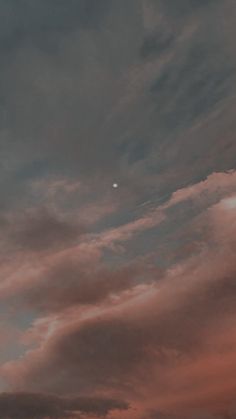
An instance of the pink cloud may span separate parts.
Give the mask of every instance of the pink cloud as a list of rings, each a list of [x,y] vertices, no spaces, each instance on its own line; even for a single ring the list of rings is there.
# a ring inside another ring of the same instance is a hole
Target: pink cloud
[[[46,255],[41,262],[44,266],[41,271],[36,264],[36,275],[34,283],[31,275],[21,283],[18,278],[8,284],[9,288],[3,295],[8,296],[9,289],[18,295],[22,292],[37,307],[38,303],[26,289],[30,283],[33,293],[43,284],[42,277],[46,278],[39,301],[48,300],[48,305],[53,304],[53,297],[59,303],[58,289],[49,288],[51,279],[47,274],[56,267],[60,273],[65,262],[79,263],[80,277],[83,272],[87,281],[89,272],[93,275],[94,295],[101,293],[103,285],[113,296],[109,299],[105,298],[87,308],[76,305],[61,306],[56,313],[37,319],[22,337],[26,344],[35,343],[37,347],[27,352],[23,358],[4,364],[0,370],[14,390],[26,390],[31,386],[34,391],[51,391],[59,393],[90,392],[128,399],[131,405],[137,408],[130,413],[135,419],[150,409],[179,414],[187,417],[188,413],[201,409],[211,414],[219,414],[233,406],[236,388],[235,359],[236,342],[234,328],[236,300],[234,280],[236,271],[235,256],[236,213],[234,209],[234,174],[214,175],[204,183],[171,198],[168,203],[132,222],[117,228],[108,230],[96,235],[87,235],[79,245]],[[102,252],[104,248],[113,248],[118,243],[133,239],[137,233],[156,226],[166,218],[165,209],[190,197],[214,202],[200,213],[192,225],[192,229],[201,227],[206,230],[207,241],[199,254],[192,254],[170,268],[156,280],[160,273],[152,270],[149,282],[138,284],[129,281],[142,273],[145,263],[131,269],[109,272],[106,279],[106,270],[94,269],[95,265],[102,267]],[[211,196],[201,198],[204,191]],[[69,271],[69,266],[65,265],[65,276]],[[62,292],[62,301],[69,296]],[[96,272],[99,272],[98,282],[96,286]],[[84,290],[78,287],[78,296]],[[70,294],[75,289],[73,284]]]

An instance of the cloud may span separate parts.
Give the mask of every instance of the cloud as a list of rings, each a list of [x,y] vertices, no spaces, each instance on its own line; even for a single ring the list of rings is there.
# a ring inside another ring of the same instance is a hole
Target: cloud
[[[22,220],[18,220],[18,224],[15,228],[15,232],[13,226],[12,239],[19,247],[32,251],[43,251],[54,248],[56,246],[62,247],[69,243],[75,242],[85,231],[83,225],[77,225],[69,221],[61,219],[58,215],[44,208],[28,211],[22,218]]]
[[[43,271],[34,287],[29,283],[18,292],[18,300],[21,306],[36,309],[43,312],[58,312],[69,307],[91,304],[99,304],[110,297],[128,289],[135,287],[140,281],[139,277],[144,277],[151,280],[153,274],[152,269],[148,269],[141,263],[134,263],[115,270],[109,269],[105,267],[84,270],[84,268],[71,259],[58,264],[47,271]]]
[[[51,52],[57,48],[56,40],[60,40],[66,33],[79,29],[83,29],[87,27],[95,27],[101,23],[104,15],[109,9],[109,2],[105,0],[98,3],[92,0],[85,1],[81,0],[79,2],[71,1],[68,5],[50,0],[49,2],[43,1],[39,3],[36,1],[31,2],[29,1],[13,1],[11,5],[6,1],[3,1],[1,6],[4,13],[5,20],[2,16],[1,23],[1,50],[6,53],[13,52],[13,50],[21,48],[24,44],[33,43],[36,47],[44,49]]]
[[[47,311],[57,311],[73,305],[99,303],[117,293],[136,287],[141,282],[158,282],[163,276],[163,270],[154,264],[149,256],[140,259],[136,257],[133,262],[124,263],[120,268],[108,267],[104,260],[104,252],[108,251],[115,255],[120,252],[123,254],[127,246],[134,246],[134,240],[142,234],[149,234],[155,228],[160,228],[161,224],[175,223],[178,218],[176,208],[180,208],[182,212],[189,208],[190,212],[187,231],[180,229],[177,240],[183,240],[185,234],[193,236],[197,233],[200,237],[200,248],[212,223],[206,215],[200,216],[209,206],[216,205],[210,212],[214,225],[210,234],[215,235],[220,222],[214,221],[215,217],[222,217],[213,214],[221,214],[223,204],[216,204],[226,196],[231,196],[235,190],[236,186],[235,173],[233,171],[226,173],[214,173],[205,180],[177,191],[166,202],[151,208],[147,207],[146,211],[141,217],[115,228],[104,230],[97,234],[81,234],[80,223],[70,223],[56,218],[46,211],[41,210],[30,212],[27,218],[23,217],[23,223],[15,220],[16,226],[12,234],[13,240],[20,244],[23,251],[16,259],[18,266],[14,264],[1,286],[1,298],[14,299],[17,291],[18,299],[18,305],[24,305]],[[31,268],[32,258],[35,259],[33,272]],[[224,217],[230,217],[230,212],[225,212]],[[196,219],[196,207],[200,220]],[[38,262],[38,251],[42,255]],[[197,248],[193,241],[193,249]],[[22,274],[15,273],[16,269]],[[167,247],[167,253],[171,250]],[[24,257],[25,263],[21,263]]]
[[[91,414],[97,417],[105,417],[111,411],[116,409],[123,410],[129,409],[126,402],[119,400],[86,397],[66,398],[56,396],[48,394],[38,393],[0,393],[0,402],[1,416],[8,419],[65,419],[66,417],[71,418],[82,418],[81,414],[85,414],[86,417],[90,417]]]
[[[165,177],[174,161],[180,177],[188,176],[189,181],[193,181],[191,172],[186,168],[183,175],[180,166],[188,164],[187,155],[205,156],[205,151],[193,137],[194,133],[186,133],[188,146],[180,161],[173,152],[178,149],[183,140],[175,138],[174,143],[170,138],[170,132],[185,130],[195,121],[200,123],[225,104],[231,96],[233,80],[234,66],[231,57],[226,60],[224,47],[212,29],[219,23],[215,12],[212,16],[212,26],[208,13],[199,21],[197,15],[193,25],[186,21],[180,26],[171,23],[167,13],[163,12],[159,1],[152,13],[158,22],[160,14],[164,15],[160,25],[150,32],[144,29],[142,10],[143,2],[130,1],[129,5],[113,2],[102,2],[97,5],[93,1],[81,2],[65,6],[61,4],[55,8],[55,2],[44,3],[34,7],[27,1],[17,12],[17,25],[29,32],[32,40],[35,32],[48,25],[46,41],[48,47],[51,31],[59,46],[48,51],[26,42],[21,43],[19,55],[14,53],[3,74],[3,89],[6,112],[6,140],[4,144],[6,160],[16,155],[18,168],[11,179],[13,189],[15,182],[23,181],[17,174],[31,164],[41,161],[44,166],[43,171],[67,171],[92,177],[99,176],[103,178],[123,177],[131,191],[134,184],[144,182],[150,167]],[[145,165],[136,167],[132,158],[126,167],[123,166],[127,156],[121,145],[130,143],[149,144],[146,156],[141,152],[141,160],[145,160]],[[212,124],[210,128],[202,127],[200,136],[206,138],[207,148],[210,140],[207,130],[216,128]],[[140,58],[140,50],[146,50],[151,62],[143,63]],[[201,164],[195,170],[195,177],[199,178],[207,173]],[[127,95],[132,88],[136,93],[127,105]],[[162,48],[169,51],[169,57],[158,56]],[[128,42],[123,42],[120,32],[126,33]],[[206,37],[210,26],[214,35]],[[23,138],[17,142],[9,140],[16,137]],[[230,162],[225,161],[224,168],[230,168]],[[168,9],[176,8],[173,2]],[[187,152],[190,143],[193,151]],[[131,175],[135,169],[135,180]],[[70,20],[69,30],[65,28]],[[161,148],[163,159],[159,158]],[[150,63],[153,68],[150,75]],[[140,190],[145,193],[145,186]],[[110,58],[106,58],[109,50]]]
[[[162,30],[157,31],[150,34],[145,38],[142,45],[140,49],[140,54],[143,59],[146,59],[156,55],[158,55],[165,51],[166,52],[172,45],[175,39],[172,33],[169,33],[165,31],[164,32],[162,27]]]
[[[216,107],[229,95],[233,72],[222,59],[222,55],[217,56],[214,45],[208,45],[199,39],[189,45],[184,52],[185,56],[173,66],[173,61],[167,66],[150,88],[157,111],[162,114],[162,123],[166,124],[166,129],[170,128],[183,127],[202,117],[205,117],[209,112],[213,112]],[[171,99],[174,100],[174,106],[171,106]],[[210,50],[214,59],[210,59]],[[214,67],[217,60],[217,68]]]
[[[1,2],[0,48],[1,52],[0,150],[2,166],[0,181],[0,224],[1,310],[4,314],[1,342],[9,353],[0,369],[6,390],[24,390],[24,394],[7,393],[0,397],[0,408],[17,409],[21,401],[24,410],[42,406],[41,415],[60,417],[72,416],[77,406],[80,418],[104,415],[118,419],[140,419],[148,416],[179,419],[217,419],[232,414],[236,388],[235,371],[235,251],[236,247],[235,200],[236,187],[235,168],[235,64],[234,27],[235,5],[233,1],[162,0],[98,1],[8,1]],[[79,398],[81,394],[92,395],[88,402]],[[120,185],[115,191],[111,186],[115,181]],[[105,399],[95,403],[100,396]]]
[[[210,7],[208,6],[214,5],[215,8],[217,5],[217,1],[211,0],[180,0],[177,5],[175,1],[173,0],[160,0],[159,3],[160,4],[172,15],[172,13],[174,17],[182,17],[183,15],[196,13],[199,9],[203,9],[203,12],[206,12],[206,9]]]
[[[195,416],[198,408],[208,415],[222,415],[224,411],[230,411],[235,401],[235,335],[234,331],[235,319],[235,290],[234,281],[236,269],[234,253],[235,247],[235,213],[232,204],[234,195],[230,194],[231,198],[221,196],[221,182],[217,181],[219,174],[206,181],[172,197],[169,202],[173,204],[189,198],[201,199],[204,190],[210,190],[218,196],[218,202],[214,203],[199,215],[197,226],[207,226],[208,244],[199,254],[193,255],[172,266],[158,282],[146,284],[144,288],[136,286],[136,292],[131,288],[124,293],[118,287],[116,291],[119,298],[115,301],[105,302],[99,307],[91,306],[83,316],[77,305],[55,317],[49,315],[47,322],[52,324],[50,334],[39,339],[38,347],[28,352],[24,358],[5,364],[2,368],[2,373],[15,389],[25,390],[30,386],[35,391],[55,392],[59,394],[81,392],[107,391],[113,397],[120,395],[128,399],[132,406],[139,405],[138,410],[151,408],[172,414],[187,416],[188,412]],[[232,186],[233,174],[222,174],[222,182],[229,178],[229,191]],[[37,375],[37,383],[32,379]]]

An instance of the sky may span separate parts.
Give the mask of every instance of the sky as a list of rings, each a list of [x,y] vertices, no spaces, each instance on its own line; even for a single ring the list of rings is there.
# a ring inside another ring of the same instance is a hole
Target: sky
[[[236,145],[235,139],[236,75],[236,50],[235,39],[236,3],[232,0],[0,0],[0,304],[0,419],[234,419],[236,414]]]

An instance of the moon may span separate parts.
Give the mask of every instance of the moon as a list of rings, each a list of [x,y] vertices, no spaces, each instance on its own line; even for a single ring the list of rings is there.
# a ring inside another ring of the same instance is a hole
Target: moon
[[[116,183],[113,183],[112,187],[116,189],[116,187],[117,189],[119,185],[117,184],[119,183],[114,182]]]

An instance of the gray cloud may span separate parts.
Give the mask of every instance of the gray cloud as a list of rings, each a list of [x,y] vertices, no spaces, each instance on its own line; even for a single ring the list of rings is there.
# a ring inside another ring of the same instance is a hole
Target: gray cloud
[[[25,176],[32,177],[31,165],[35,166],[34,176],[47,174],[49,169],[53,172],[63,171],[94,178],[95,174],[105,181],[96,186],[102,190],[111,178],[120,177],[131,192],[139,185],[139,196],[145,193],[145,178],[149,183],[152,173],[158,173],[164,184],[164,188],[171,187],[171,165],[177,164],[178,177],[173,176],[178,187],[193,180],[190,158],[196,160],[195,179],[205,176],[209,161],[205,162],[205,149],[211,146],[211,138],[216,136],[215,121],[210,121],[211,114],[219,110],[230,99],[233,85],[234,61],[231,55],[226,56],[222,38],[218,35],[217,28],[221,23],[215,7],[212,14],[208,13],[192,22],[198,29],[188,35],[188,19],[181,25],[164,10],[164,22],[156,23],[151,31],[144,27],[141,2],[130,1],[126,4],[113,2],[71,2],[65,7],[61,2],[56,8],[54,2],[39,4],[35,7],[24,1],[24,7],[14,12],[17,23],[11,23],[13,33],[16,24],[32,36],[31,44],[23,39],[18,52],[14,51],[2,69],[3,122],[5,139],[3,160],[17,155],[16,169],[12,168],[1,188],[7,181],[13,190],[12,201],[25,182]],[[57,48],[52,46],[51,51],[45,51],[33,42],[37,33],[43,34],[41,28],[44,24],[49,26],[42,36],[49,40],[52,33],[57,40]],[[147,78],[144,89],[139,92],[139,83],[134,99],[124,105],[128,93],[139,73]],[[170,59],[151,78],[146,74],[146,64],[159,65],[157,60],[162,60],[163,55],[170,54]],[[189,131],[194,123],[200,124],[209,119],[208,127],[200,127],[197,133]],[[233,162],[224,150],[225,155],[224,168],[230,168]],[[161,4],[157,2],[153,14],[159,16]],[[229,123],[224,115],[221,121],[227,131]],[[180,159],[176,155],[182,147],[186,148]],[[168,10],[176,8],[175,4],[168,3]],[[194,136],[206,139],[199,143]],[[219,143],[218,139],[214,142],[216,149]],[[203,8],[208,11],[209,2]],[[9,192],[4,202],[10,199]],[[183,2],[183,7],[187,7],[187,2]],[[196,1],[191,6],[198,7]],[[182,145],[185,137],[187,145]]]
[[[142,45],[140,49],[140,52],[141,58],[146,59],[151,57],[160,55],[164,52],[168,51],[173,44],[175,38],[173,34],[174,33],[169,33],[164,30],[162,27],[160,31],[160,29],[148,35],[144,40]]]
[[[203,116],[205,117],[209,112],[213,112],[216,106],[229,95],[232,84],[233,71],[230,66],[223,61],[223,57],[216,51],[214,46],[207,46],[205,42],[195,42],[186,51],[180,62],[172,63],[166,68],[157,81],[152,85],[151,90],[156,107],[156,111],[162,114],[162,122],[171,130],[180,127],[184,127],[188,124],[192,124],[194,120],[198,119]],[[174,103],[173,109],[170,105],[172,99]],[[218,58],[214,57],[218,54]]]
[[[21,248],[27,250],[38,251],[50,249],[54,247],[63,247],[78,240],[79,236],[85,232],[85,228],[70,221],[61,219],[55,214],[44,208],[39,208],[28,213],[20,220],[16,220],[16,225],[12,227],[12,233],[10,228],[10,235],[13,242]]]
[[[157,388],[161,389],[161,379],[165,380],[163,373],[162,366],[168,369],[174,363],[186,359],[193,359],[204,350],[205,345],[202,339],[207,327],[213,331],[217,322],[225,322],[233,316],[235,311],[235,302],[234,268],[231,273],[222,274],[217,278],[208,278],[206,273],[202,284],[192,290],[190,285],[186,292],[178,291],[178,287],[173,291],[176,295],[176,303],[170,304],[169,308],[162,304],[161,295],[159,300],[148,312],[146,307],[139,310],[147,310],[139,317],[139,321],[129,318],[129,314],[109,317],[102,315],[71,328],[65,329],[63,335],[59,334],[45,349],[45,358],[42,365],[35,362],[29,365],[29,370],[19,381],[23,380],[24,386],[32,385],[35,390],[45,389],[49,391],[56,391],[63,394],[65,389],[70,392],[106,387],[114,390],[118,388],[132,393],[139,389],[133,388],[133,382],[138,382],[143,371],[148,374],[153,362],[160,371],[160,380],[158,380]],[[37,383],[33,384],[33,377],[36,373],[38,379]],[[64,369],[64,375],[59,374],[60,368]],[[190,280],[191,272],[187,278]],[[177,303],[180,298],[181,304]],[[50,370],[50,379],[48,375]]]
[[[148,412],[146,413],[148,418],[149,419],[181,419],[185,418],[192,419],[225,419],[226,415],[213,415],[209,413],[205,412],[200,411],[196,413],[189,413],[186,415],[181,414],[181,417],[179,414],[175,414],[171,413],[170,414],[157,411]],[[146,419],[146,417],[141,418]],[[231,418],[228,415],[229,419]]]
[[[0,399],[0,414],[5,411],[8,418],[62,418],[78,408],[80,416],[88,412],[103,416],[115,408],[126,410],[127,404],[119,400],[120,393],[138,399],[145,386],[147,392],[142,401],[152,417],[168,418],[167,413],[149,409],[146,397],[180,397],[180,403],[191,403],[190,389],[184,382],[187,372],[181,370],[183,365],[203,387],[211,375],[205,377],[210,357],[214,365],[216,354],[224,349],[225,330],[230,329],[235,312],[235,283],[234,240],[224,241],[222,237],[230,235],[234,224],[225,212],[216,216],[221,234],[208,216],[212,211],[206,209],[226,195],[203,190],[207,198],[197,203],[187,199],[166,210],[167,222],[131,236],[130,242],[114,240],[115,250],[109,235],[118,234],[115,228],[141,215],[138,222],[142,225],[144,212],[167,200],[172,192],[201,180],[211,173],[235,168],[235,65],[234,24],[228,25],[236,10],[234,1],[202,0],[47,0],[2,0],[0,8],[0,158],[2,164],[0,182],[1,267],[2,271],[1,292],[12,316],[11,306],[26,313],[34,311],[31,329],[25,332],[36,336],[40,345],[14,363],[6,366],[13,375],[12,386],[39,391],[55,391],[62,395],[101,391],[118,394],[118,400],[100,401],[83,399],[66,401],[58,396],[1,394]],[[213,387],[214,399],[232,401],[235,385],[228,366],[232,360],[230,352],[221,371],[217,360],[214,372],[217,376]],[[47,196],[50,178],[79,185],[75,192]],[[206,335],[206,328],[216,334],[216,347],[210,352]],[[164,270],[172,265],[174,281],[167,271],[149,269],[148,261],[153,257],[155,269],[158,262]],[[106,237],[112,248],[96,248],[96,242]],[[32,181],[42,180],[45,190],[32,189]],[[211,394],[202,396],[200,391],[199,399],[204,405],[206,397],[211,409]],[[194,365],[199,359],[201,378],[195,375]],[[151,294],[157,298],[152,304],[144,304]],[[143,261],[136,264],[131,261],[143,256]],[[220,385],[221,394],[214,393],[215,386]],[[174,372],[181,382],[175,387]],[[83,212],[83,223],[80,222],[80,207]],[[124,225],[124,237],[130,235],[128,231]],[[113,181],[120,185],[113,191]],[[150,377],[155,373],[154,382],[150,384]],[[121,418],[130,413],[120,411]],[[225,187],[229,195],[234,189]],[[70,248],[79,242],[82,247]],[[224,331],[218,329],[219,324],[224,325]],[[88,225],[89,232],[82,243]]]
[[[159,2],[165,10],[166,10],[172,15],[175,17],[182,17],[186,15],[187,14],[192,14],[199,10],[203,9],[204,13],[209,6],[213,6],[216,7],[218,2],[217,0],[181,0],[177,3],[173,0],[159,0]]]
[[[65,262],[59,263],[51,269],[45,271],[41,274],[37,285],[32,288],[29,282],[18,296],[18,302],[20,306],[36,309],[42,312],[60,312],[61,310],[80,305],[89,305],[101,303],[113,294],[131,289],[140,282],[140,277],[144,276],[148,279],[150,275],[144,267],[132,264],[113,270],[106,267],[97,267],[97,269],[87,267],[87,269],[82,265],[68,258]]]
[[[16,1],[12,0],[11,2],[3,1],[1,5],[2,12],[1,17],[0,44],[1,52],[10,53],[28,43],[33,45],[37,48],[46,50],[49,53],[53,53],[58,46],[58,43],[66,33],[79,29],[90,28],[95,28],[101,24],[104,16],[109,10],[109,2],[106,0],[102,0],[98,3],[93,0],[81,0],[77,1],[71,0],[66,4],[62,1],[49,0],[49,1]]]
[[[64,419],[67,417],[81,418],[80,414],[92,414],[98,417],[104,417],[111,411],[115,409],[124,410],[128,409],[128,406],[126,402],[119,400],[84,397],[79,397],[68,399],[46,394],[34,393],[0,393],[0,401],[1,417],[5,419]]]

